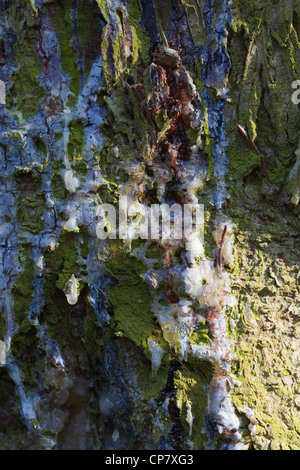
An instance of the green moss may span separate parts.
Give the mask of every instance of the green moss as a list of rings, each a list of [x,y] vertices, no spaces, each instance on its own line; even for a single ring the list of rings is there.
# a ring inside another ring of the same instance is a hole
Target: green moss
[[[191,440],[194,444],[194,450],[204,450],[207,439],[207,435],[202,432],[206,428],[205,417],[207,413],[207,399],[206,388],[209,384],[212,378],[212,372],[210,363],[200,361],[192,357],[187,364],[183,364],[180,370],[174,372],[174,384],[176,391],[177,401],[177,405],[181,413],[181,421],[183,428],[183,438]],[[190,436],[190,428],[187,422],[187,405],[188,401],[191,407],[191,412],[193,416],[193,423],[192,432]]]
[[[20,266],[24,270],[18,277],[15,282],[12,288],[11,292],[13,300],[14,316],[17,323],[21,324],[26,317],[30,307],[32,301],[33,291],[34,270],[34,266],[31,257],[31,246],[25,242],[21,246],[18,257]]]
[[[148,348],[147,339],[154,334],[158,327],[151,309],[152,299],[147,285],[140,276],[147,271],[146,265],[132,256],[125,254],[119,254],[108,261],[106,266],[114,277],[118,280],[117,284],[110,287],[109,292],[109,301],[113,309],[113,317],[116,329],[122,334],[134,341],[138,346],[142,346],[145,350]]]
[[[149,39],[139,22],[141,14],[140,6],[138,0],[132,0],[129,5],[128,14],[120,12],[118,16],[118,26],[115,31],[115,38],[113,43],[109,34],[110,24],[105,27],[103,34],[102,49],[104,74],[109,92],[109,96],[104,96],[109,112],[107,123],[103,129],[104,134],[118,147],[119,158],[123,160],[140,156],[140,150],[146,143],[149,130],[149,124],[143,110],[141,103],[144,94],[142,81],[144,71],[149,59]],[[126,37],[131,39],[130,56],[126,58],[124,53],[125,43],[123,27],[129,30]]]
[[[10,87],[7,93],[6,100],[7,107],[12,111],[18,111],[22,113],[23,118],[27,119],[33,116],[37,112],[39,103],[45,95],[44,89],[39,84],[38,78],[42,71],[42,66],[36,54],[35,45],[37,40],[36,29],[29,26],[26,22],[26,8],[15,9],[15,17],[11,15],[8,20],[12,27],[16,29],[18,33],[18,41],[15,48],[16,52],[16,59],[19,65],[17,70],[12,74]]]
[[[297,231],[298,215],[286,209],[285,197],[281,193],[281,185],[277,190],[274,184],[272,197],[266,197],[266,193],[262,193],[263,186],[258,183],[258,175],[253,174],[246,177],[239,186],[238,191],[227,206],[226,211],[236,225],[236,242],[234,248],[235,264],[233,277],[237,282],[233,283],[232,292],[237,300],[235,307],[226,313],[234,323],[230,325],[230,339],[239,346],[235,349],[238,358],[232,370],[242,385],[233,388],[232,395],[233,403],[242,415],[245,404],[255,411],[257,430],[257,436],[250,436],[245,422],[241,428],[245,437],[245,442],[256,449],[281,448],[279,447],[298,448],[296,436],[299,431],[299,423],[294,422],[294,417],[298,413],[291,400],[297,386],[293,374],[293,361],[289,351],[294,337],[298,335],[298,329],[285,312],[289,309],[296,311],[297,272],[295,270],[296,259],[300,256],[298,245],[290,251],[290,243]],[[277,202],[274,208],[274,196]]]
[[[59,160],[55,160],[52,165],[53,173],[52,179],[51,181],[52,189],[52,193],[54,197],[60,201],[62,201],[67,200],[69,196],[69,192],[67,191],[64,180],[62,176],[62,172],[65,168],[65,166],[63,162]]]
[[[44,225],[43,217],[45,209],[45,196],[40,189],[41,183],[41,176],[32,170],[27,168],[20,168],[16,167],[15,174],[18,195],[16,217],[24,229],[29,232],[35,234],[39,233],[43,229]]]
[[[156,445],[162,435],[167,435],[171,427],[172,423],[167,407],[161,406],[165,398],[166,388],[168,384],[170,365],[169,358],[167,354],[162,358],[162,364],[156,374],[153,374],[151,361],[141,354],[140,348],[127,338],[121,337],[117,337],[115,341],[117,345],[118,356],[117,360],[120,368],[123,372],[124,381],[127,385],[128,395],[130,400],[131,410],[130,422],[134,429],[139,430],[139,436],[145,432],[143,430],[149,429],[152,436],[153,441]],[[135,447],[135,440],[128,443],[128,449]],[[128,362],[128,354],[130,354],[130,362]],[[120,411],[123,420],[123,413],[120,409]]]
[[[25,319],[16,333],[13,335],[11,348],[13,356],[17,361],[20,364],[23,376],[23,385],[27,388],[36,389],[37,385],[37,377],[41,370],[44,360],[45,353],[38,347],[39,343],[39,340],[37,336],[37,331],[35,327],[31,325],[27,319]]]
[[[103,59],[103,69],[105,78],[108,85],[115,85],[122,76],[129,73],[129,64],[130,66],[130,73],[136,78],[139,64],[144,61],[148,55],[149,47],[149,39],[139,22],[141,15],[140,6],[138,0],[131,0],[128,6],[128,16],[123,16],[123,12],[119,11],[118,18],[118,27],[115,31],[115,39],[112,41],[109,34],[110,29],[110,25],[106,26],[103,33],[102,47]],[[126,21],[126,27],[130,27],[131,35],[131,57],[129,61],[125,56],[124,51],[125,43],[123,25]],[[103,6],[99,8],[103,11]]]
[[[73,332],[73,328],[70,324],[70,319],[72,308],[68,303],[65,295],[63,291],[67,282],[68,282],[73,274],[77,275],[78,268],[77,259],[78,255],[77,250],[77,241],[80,234],[66,233],[62,233],[58,240],[58,246],[54,251],[45,253],[44,257],[46,270],[44,287],[44,291],[46,298],[46,304],[43,309],[40,316],[40,321],[47,324],[49,335],[63,344],[69,342],[72,344],[77,339],[72,336]]]
[[[206,222],[204,226],[204,255],[209,259],[213,258],[216,248],[216,244],[215,240],[213,236],[214,224],[212,218],[213,220],[213,214],[211,214],[207,212],[206,215]],[[203,201],[200,202],[203,203]]]
[[[131,113],[129,115],[126,110],[126,104],[128,101],[127,97],[124,104],[124,91],[116,90],[116,92],[111,96],[107,98],[106,103],[110,110],[117,119],[118,127],[122,133],[126,135],[130,140],[132,137],[131,126],[130,122],[128,118],[130,117]]]
[[[127,160],[131,158],[136,158],[140,156],[141,151],[147,143],[148,135],[151,130],[149,123],[144,113],[139,94],[129,88],[125,87],[125,89],[121,87],[117,89],[106,98],[106,104],[109,110],[109,115],[107,120],[107,124],[103,127],[104,134],[109,140],[113,140],[114,144],[113,148],[106,148],[113,153],[108,155],[110,159],[114,159],[114,165],[111,169],[112,172],[117,172],[116,168],[119,164],[120,160]],[[115,159],[114,148],[118,148],[118,160]]]
[[[68,199],[69,195],[69,193],[66,188],[65,185],[63,177],[58,173],[54,173],[53,177],[52,178],[52,193],[55,198],[61,201],[66,200]]]
[[[45,155],[47,154],[47,147],[46,142],[42,139],[38,137],[34,139],[35,146],[37,151],[42,154]]]
[[[60,141],[63,136],[64,135],[60,132],[59,132],[55,134],[55,138],[56,142]]]
[[[72,274],[76,275],[78,270],[77,257],[78,257],[77,246],[79,234],[67,233],[63,233],[59,236],[57,248],[52,252],[47,252],[45,255],[45,262],[47,267],[48,273],[45,277],[49,276],[53,279],[55,279],[54,286],[63,291],[65,285],[71,278]]]
[[[209,330],[209,328],[206,322],[203,322],[198,325],[196,329],[191,334],[189,338],[189,342],[192,344],[199,344],[203,343],[205,344],[209,344],[212,340]]]
[[[74,346],[76,350],[83,347],[83,342],[79,341],[74,332],[74,328],[70,323],[70,319],[77,308],[82,309],[82,312],[93,317],[86,299],[89,291],[83,281],[80,281],[80,288],[81,294],[75,307],[68,304],[64,291],[66,284],[71,278],[73,273],[77,278],[83,276],[85,267],[82,263],[79,267],[78,257],[86,258],[88,251],[88,245],[89,235],[87,229],[83,228],[79,233],[68,233],[64,232],[59,236],[58,245],[54,251],[46,252],[44,256],[45,260],[45,267],[46,271],[44,289],[47,301],[42,313],[42,321],[47,324],[51,336],[58,339],[62,342],[66,341],[70,344],[79,343]],[[88,329],[90,320],[87,316],[87,325],[81,324],[80,338],[84,340],[84,328]]]
[[[131,0],[128,8],[129,20],[132,32],[132,39],[133,43],[132,48],[132,56],[133,60],[131,66],[131,74],[137,66],[141,63],[148,59],[148,55],[150,46],[150,41],[143,28],[140,23],[141,15],[141,9],[140,4],[138,0]]]
[[[204,2],[197,0],[183,0],[183,3],[186,10],[189,25],[194,42],[198,45],[203,45],[206,39],[205,30],[205,24],[203,12]]]
[[[77,121],[72,121],[69,125],[70,134],[69,138],[68,147],[69,159],[73,160],[73,157],[77,157],[77,160],[80,160],[83,146],[84,138],[84,123],[80,120],[75,120]]]
[[[101,203],[108,203],[114,205],[118,203],[117,195],[116,191],[117,187],[116,185],[109,184],[107,185],[102,185],[97,191],[97,193],[100,199]]]
[[[153,242],[148,247],[145,254],[146,258],[153,259],[151,260],[156,260],[154,264],[153,265],[153,269],[161,269],[164,265],[163,259],[165,255],[165,251],[163,247],[159,246],[157,243]]]
[[[44,226],[44,222],[42,218],[45,208],[45,195],[41,192],[37,192],[35,196],[20,197],[19,205],[17,209],[16,217],[24,229],[31,233],[36,234],[42,230]]]
[[[30,4],[32,8],[35,13],[35,15],[38,15],[38,12],[37,11],[33,0],[29,0]]]
[[[270,32],[272,36],[278,43],[281,47],[287,47],[287,46],[284,42],[280,36],[275,30],[271,29]]]
[[[159,32],[161,36],[162,39],[166,40],[165,35],[164,37],[164,32],[167,28],[169,22],[171,10],[172,10],[172,4],[171,0],[154,0],[154,4],[159,28]]]
[[[168,354],[165,354],[162,359],[161,365],[157,372],[154,375],[152,368],[151,362],[141,355],[137,355],[138,367],[138,387],[140,391],[141,395],[141,401],[147,404],[153,399],[157,398],[159,394],[166,386],[168,377],[169,367],[169,359]],[[137,404],[137,412],[140,405]]]
[[[76,174],[79,174],[83,176],[84,177],[86,177],[88,171],[87,164],[81,160],[76,160],[74,164],[72,166],[75,170]]]
[[[74,47],[72,41],[73,32],[72,23],[70,15],[71,0],[62,0],[55,5],[55,14],[54,18],[56,25],[56,30],[60,44],[61,60],[63,71],[70,76],[70,90],[73,96],[69,98],[68,106],[75,105],[79,94],[80,86],[80,73],[77,61],[78,61],[77,52]]]
[[[22,141],[22,134],[18,131],[14,131],[11,133],[13,141],[16,143],[20,141],[21,139]]]
[[[237,0],[233,4],[234,20],[232,26],[235,33],[231,46],[230,54],[233,64],[231,90],[236,90],[230,95],[238,97],[237,119],[233,118],[236,124],[246,125],[251,140],[257,140],[258,147],[264,154],[264,149],[268,148],[274,159],[271,163],[269,171],[272,182],[276,182],[286,176],[285,166],[290,163],[299,138],[299,121],[295,117],[298,112],[297,106],[291,102],[291,82],[299,77],[300,46],[294,26],[295,20],[294,8],[289,3],[282,6],[280,15],[276,15],[275,21],[273,2],[269,1],[260,5],[254,1],[245,3]],[[238,79],[243,76],[240,86],[236,87]],[[275,68],[281,73],[274,73]]]
[[[106,22],[108,22],[109,18],[109,10],[108,1],[106,0],[96,0],[96,1],[103,16]]]
[[[48,336],[58,342],[59,347],[69,345],[74,348],[74,352],[78,350],[78,346],[81,346],[80,341],[73,336],[73,329],[70,323],[71,311],[71,307],[67,302],[65,295],[56,287],[55,283],[56,279],[54,275],[48,274],[46,277],[46,281],[44,285],[44,291],[46,298],[46,304],[43,308],[40,315],[40,323],[47,326]]]
[[[85,244],[84,239],[87,235],[80,233],[67,233],[63,232],[59,237],[57,247],[54,251],[45,253],[44,257],[46,270],[44,287],[44,291],[46,298],[46,304],[41,313],[41,322],[47,325],[50,337],[55,338],[59,343],[64,345],[68,344],[77,352],[84,348],[85,325],[84,327],[85,316],[89,315],[86,299],[88,293],[88,289],[84,282],[80,280],[80,295],[76,305],[72,306],[68,304],[64,291],[66,283],[70,280],[73,274],[78,278],[82,273],[83,266],[79,270],[79,265],[77,260],[80,254],[85,254]],[[82,312],[78,319],[78,311]]]
[[[100,16],[96,10],[90,3],[86,1],[82,1],[77,11],[78,25],[78,31],[81,41],[83,47],[84,55],[85,69],[88,75],[91,69],[93,63],[97,58],[100,54],[101,50],[101,35]]]
[[[227,153],[228,159],[228,177],[232,181],[241,181],[256,168],[260,168],[261,164],[261,157],[252,152],[248,148],[240,149],[230,147]]]

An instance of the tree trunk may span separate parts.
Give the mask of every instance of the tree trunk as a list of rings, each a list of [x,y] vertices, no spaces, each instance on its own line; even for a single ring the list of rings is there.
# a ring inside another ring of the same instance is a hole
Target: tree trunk
[[[300,449],[300,387],[299,270],[300,248],[299,210],[300,184],[299,107],[300,69],[300,8],[298,0],[206,0],[2,0],[0,6],[0,81],[1,246],[0,391],[0,448],[5,449],[114,449],[186,450],[223,449]],[[147,237],[139,238],[144,220],[138,216],[145,208],[174,205],[204,206],[204,238]],[[124,234],[108,225],[103,203],[117,208],[121,200],[128,201],[128,232]]]

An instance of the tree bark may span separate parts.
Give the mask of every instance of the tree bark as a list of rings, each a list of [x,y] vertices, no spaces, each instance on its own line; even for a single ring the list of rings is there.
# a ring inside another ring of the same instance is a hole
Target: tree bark
[[[299,206],[300,188],[299,97],[300,79],[300,8],[298,0],[232,0],[2,0],[0,7],[0,112],[1,216],[0,419],[0,449],[132,449],[169,450],[300,449],[300,390],[299,269],[300,249]],[[204,205],[204,241],[185,236],[177,240],[160,238],[140,239],[142,221],[132,214],[161,205]],[[106,203],[118,209],[121,198],[127,198],[129,213],[127,238],[117,231],[115,237],[101,210]]]

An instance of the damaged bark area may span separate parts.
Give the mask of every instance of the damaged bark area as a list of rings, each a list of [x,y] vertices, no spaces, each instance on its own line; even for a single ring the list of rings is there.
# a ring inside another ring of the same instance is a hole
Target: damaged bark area
[[[292,82],[300,78],[299,11],[298,1],[275,2],[211,0],[33,0],[29,2],[5,0],[0,7],[0,79],[5,85],[5,104],[0,104],[1,229],[0,340],[1,344],[0,387],[0,447],[4,449],[131,449],[170,450],[299,449],[299,365],[299,183],[298,179],[299,107],[292,102]],[[132,211],[142,206],[204,204],[204,243],[197,239],[141,240],[134,225],[126,240],[100,240],[97,235],[100,204],[116,204],[125,196]]]

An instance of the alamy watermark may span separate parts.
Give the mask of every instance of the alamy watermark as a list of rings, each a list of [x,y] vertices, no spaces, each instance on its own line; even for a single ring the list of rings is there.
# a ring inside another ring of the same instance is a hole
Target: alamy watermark
[[[296,90],[293,94],[292,96],[292,100],[293,104],[298,105],[300,104],[300,80],[297,80],[292,83],[292,88]]]
[[[204,205],[200,204],[173,204],[169,206],[168,204],[153,204],[150,206],[146,206],[137,202],[132,202],[126,197],[120,197],[118,211],[112,204],[102,204],[97,207],[97,221],[96,234],[99,239],[112,239],[133,240],[137,239],[148,240],[160,240],[164,241],[173,240],[184,240],[186,245],[186,250],[193,250],[196,242],[204,243]]]

